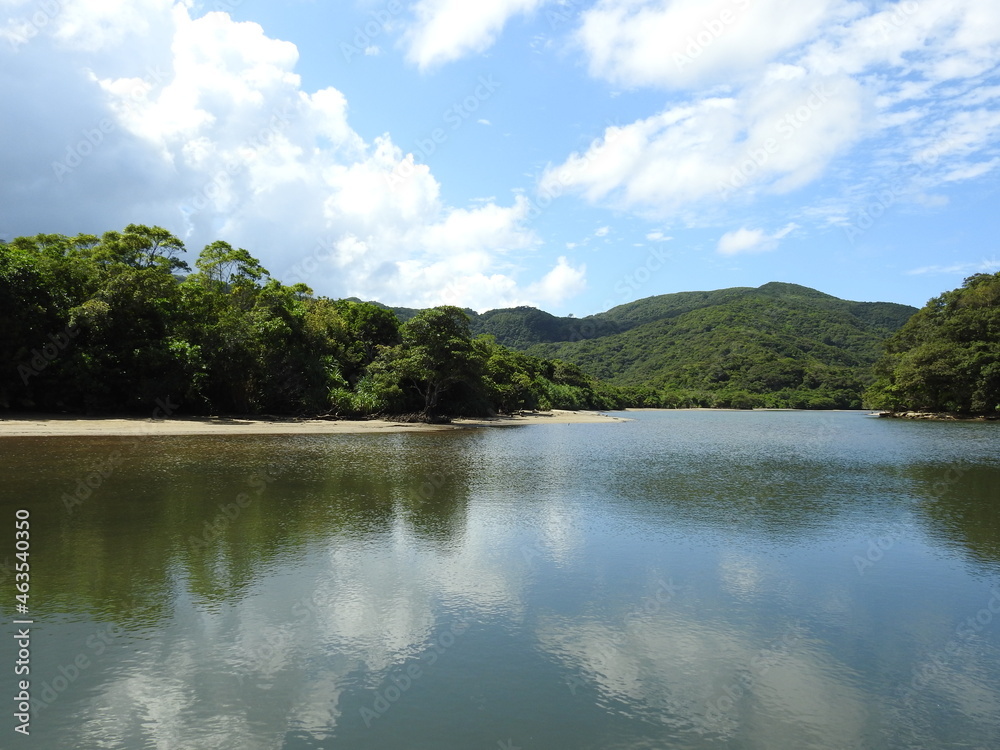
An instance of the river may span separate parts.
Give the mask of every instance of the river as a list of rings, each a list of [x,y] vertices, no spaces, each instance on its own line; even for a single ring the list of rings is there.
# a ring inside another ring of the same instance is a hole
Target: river
[[[859,413],[666,411],[625,413],[635,421],[376,435],[89,438],[7,438],[0,441],[1,510],[10,530],[0,608],[8,633],[14,618],[13,535],[15,510],[31,512],[31,737],[16,735],[10,709],[4,712],[1,746],[69,750],[441,749],[470,750],[921,748],[1000,748],[1000,427],[992,424],[914,422],[878,419]],[[15,696],[14,647],[0,649],[3,696]]]

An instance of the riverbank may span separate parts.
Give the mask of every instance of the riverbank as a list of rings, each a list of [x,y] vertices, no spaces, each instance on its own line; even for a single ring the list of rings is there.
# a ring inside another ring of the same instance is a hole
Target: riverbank
[[[388,420],[277,419],[219,417],[186,417],[155,420],[137,417],[97,417],[21,415],[0,419],[0,437],[68,436],[203,435],[329,434],[357,434],[387,432],[423,432],[462,429],[475,427],[547,424],[623,422],[628,420],[593,411],[572,411],[554,410],[550,412],[526,413],[522,415],[477,419],[457,419],[447,424],[412,423]]]
[[[913,411],[899,412],[884,411],[877,414],[881,418],[886,418],[941,421],[976,421],[980,422],[991,421],[997,421],[1000,417],[989,415],[964,415],[952,413],[917,412]]]

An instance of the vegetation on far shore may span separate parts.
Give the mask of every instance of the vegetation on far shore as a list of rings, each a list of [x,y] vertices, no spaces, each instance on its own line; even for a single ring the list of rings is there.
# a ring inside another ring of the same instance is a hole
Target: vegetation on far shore
[[[184,243],[162,228],[129,224],[124,231],[95,236],[39,235],[0,243],[0,363],[0,409],[95,413],[150,412],[157,403],[175,403],[185,413],[364,416],[412,414],[431,421],[446,415],[484,415],[534,409],[622,408],[635,401],[626,390],[597,382],[572,363],[542,359],[501,347],[489,336],[473,336],[467,314],[455,307],[441,307],[421,312],[402,324],[392,312],[375,304],[315,297],[306,284],[282,285],[245,250],[217,240],[203,249],[191,268],[182,258]]]
[[[758,288],[740,287],[707,292],[685,292],[642,299],[581,320],[558,319],[572,334],[570,338],[531,340],[526,326],[519,326],[514,311],[494,311],[480,316],[489,322],[483,329],[496,333],[499,342],[506,343],[505,334],[526,345],[527,353],[574,362],[595,376],[615,385],[639,389],[645,396],[645,405],[664,407],[691,406],[744,408],[861,409],[864,389],[872,382],[871,365],[879,358],[882,343],[905,323],[916,309],[899,304],[850,302],[798,285],[772,282]]]
[[[961,287],[933,298],[908,321],[885,345],[885,355],[874,365],[875,381],[865,394],[869,406],[890,411],[993,416],[1000,414],[1000,273],[989,274],[981,273],[967,278]]]
[[[37,235],[0,243],[0,401],[0,410],[92,413],[149,412],[159,400],[171,399],[183,413],[362,417],[404,414],[427,420],[541,409],[616,409],[629,407],[846,408],[996,413],[1000,396],[999,274],[975,276],[920,310],[897,304],[849,302],[797,285],[779,283],[650,297],[586,318],[561,318],[527,307],[477,313],[448,306],[419,310],[318,297],[305,284],[283,285],[245,250],[220,241],[207,245],[189,267],[183,243],[164,228],[132,225],[98,236]]]

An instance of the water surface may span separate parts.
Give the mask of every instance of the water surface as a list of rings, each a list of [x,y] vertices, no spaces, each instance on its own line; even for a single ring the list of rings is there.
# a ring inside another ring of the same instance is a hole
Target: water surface
[[[30,740],[14,734],[9,710],[0,729],[1,747],[214,749],[575,748],[1000,748],[1000,430],[997,425],[888,421],[853,413],[749,412],[637,412],[629,423],[546,425],[436,433],[371,435],[3,439],[0,443],[0,519],[23,507],[32,511],[32,689],[36,702]],[[13,593],[0,599],[5,628],[14,618]],[[14,691],[12,670],[3,666],[0,690]],[[0,581],[12,592],[13,574],[0,569]]]

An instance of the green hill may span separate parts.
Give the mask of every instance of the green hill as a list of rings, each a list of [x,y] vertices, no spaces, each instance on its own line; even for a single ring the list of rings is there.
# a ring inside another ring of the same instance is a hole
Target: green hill
[[[1000,411],[1000,273],[983,274],[968,277],[961,287],[933,298],[886,343],[884,356],[874,367],[878,380],[868,391],[867,399],[873,406],[898,411],[911,410],[997,416]]]
[[[907,305],[848,301],[799,285],[773,282],[757,288],[740,287],[704,292],[688,292],[645,298],[586,318],[562,318],[528,307],[489,311],[472,319],[473,332],[493,334],[499,343],[545,358],[565,360],[612,384],[645,388],[650,402],[658,405],[783,406],[802,408],[860,408],[863,389],[872,382],[871,366],[880,357],[882,344],[917,311]]]

